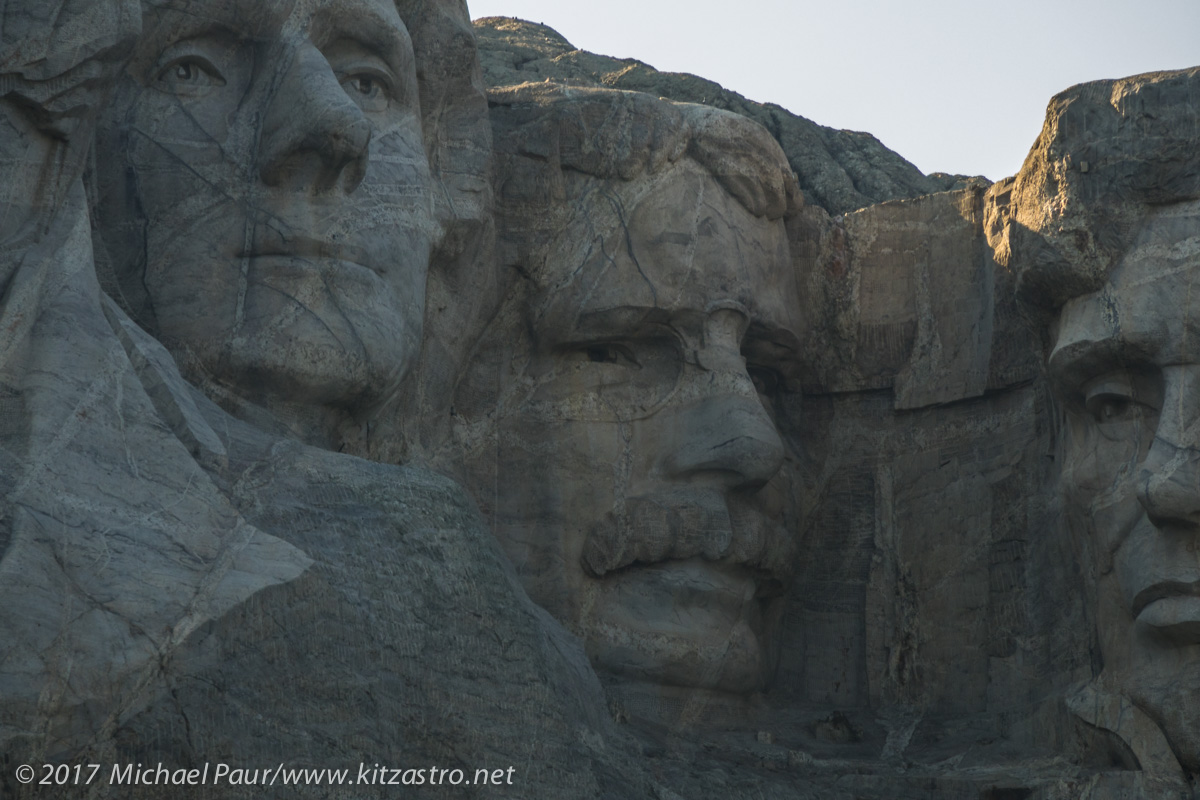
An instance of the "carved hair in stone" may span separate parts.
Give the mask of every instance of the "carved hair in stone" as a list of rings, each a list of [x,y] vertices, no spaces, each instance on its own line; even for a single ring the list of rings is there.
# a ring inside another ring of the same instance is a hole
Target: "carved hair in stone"
[[[1200,482],[1200,180],[1200,69],[1084,84],[1058,95],[1050,104],[1043,132],[1018,176],[994,189],[989,231],[1000,260],[1018,272],[1022,296],[1045,325],[1049,376],[1062,410],[1061,464],[1063,489],[1071,526],[1090,558],[1097,591],[1095,613],[1103,670],[1090,699],[1075,709],[1095,724],[1113,729],[1128,741],[1143,766],[1177,757],[1187,771],[1200,774]],[[1133,711],[1103,719],[1097,698],[1107,692],[1132,700]],[[1148,716],[1165,732],[1169,747],[1151,724],[1135,722]]]
[[[501,257],[514,282],[459,390],[456,406],[469,483],[532,597],[584,639],[593,664],[625,685],[644,684],[658,697],[668,686],[742,694],[763,688],[773,667],[771,634],[779,596],[792,574],[796,515],[788,485],[787,421],[797,412],[798,287],[785,225],[801,204],[793,174],[778,146],[761,126],[733,114],[632,93],[529,85],[491,94],[497,154],[497,204]]]

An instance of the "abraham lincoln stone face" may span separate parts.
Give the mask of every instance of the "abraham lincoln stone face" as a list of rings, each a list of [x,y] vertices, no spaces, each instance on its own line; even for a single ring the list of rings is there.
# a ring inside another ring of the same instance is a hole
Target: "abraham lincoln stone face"
[[[137,52],[102,124],[98,170],[100,231],[126,307],[169,346],[186,370],[250,402],[354,408],[383,397],[402,379],[419,346],[431,233],[430,176],[423,146],[412,44],[390,0],[156,0],[144,4],[145,27]]]
[[[776,415],[793,413],[799,398],[794,379],[799,326],[792,298],[797,298],[784,221],[754,215],[698,163],[685,159],[654,179],[654,187],[640,196],[615,180],[590,198],[628,224],[566,238],[552,271],[562,277],[530,300],[527,322],[532,354],[501,406],[494,484],[482,490],[492,502],[496,531],[532,597],[581,636],[596,667],[632,681],[742,693],[761,688],[773,665],[770,637],[779,609],[778,599],[792,572],[794,516],[784,467],[787,450],[777,429]],[[566,247],[587,239],[587,248]]]
[[[1186,767],[1200,769],[1200,554],[1200,291],[1200,201],[1150,208],[1139,232],[1100,290],[1068,301],[1060,312],[1055,345],[1049,361],[1051,377],[1068,413],[1064,481],[1075,520],[1095,552],[1100,585],[1099,629],[1106,676],[1163,726]]]

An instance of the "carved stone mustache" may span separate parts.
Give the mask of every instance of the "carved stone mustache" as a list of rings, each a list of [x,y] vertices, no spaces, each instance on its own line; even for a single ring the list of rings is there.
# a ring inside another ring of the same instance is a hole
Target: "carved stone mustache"
[[[790,579],[794,570],[795,543],[782,526],[768,519],[760,512],[710,489],[684,489],[676,491],[626,498],[622,513],[611,511],[591,528],[580,559],[589,573],[598,577],[637,563],[648,564],[699,557],[706,560],[763,572],[767,580],[776,582],[780,590]]]

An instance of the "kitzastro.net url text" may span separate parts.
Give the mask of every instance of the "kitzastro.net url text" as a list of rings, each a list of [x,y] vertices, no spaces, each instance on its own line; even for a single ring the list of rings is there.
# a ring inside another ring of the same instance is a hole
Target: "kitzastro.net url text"
[[[473,774],[460,768],[445,769],[434,766],[415,768],[396,768],[378,763],[360,763],[357,768],[328,768],[290,767],[283,763],[274,766],[247,768],[217,762],[190,769],[171,769],[160,763],[149,767],[139,763],[104,765],[98,764],[74,765],[64,764],[20,765],[15,774],[21,783],[59,786],[70,785],[86,785],[107,779],[109,785],[213,786],[362,785],[389,785],[406,786],[429,785],[512,785],[515,767],[474,770]]]

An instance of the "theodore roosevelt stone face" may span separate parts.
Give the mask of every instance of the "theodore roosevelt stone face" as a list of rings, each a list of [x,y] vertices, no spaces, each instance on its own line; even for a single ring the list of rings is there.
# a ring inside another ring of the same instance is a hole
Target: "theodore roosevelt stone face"
[[[581,636],[595,665],[607,672],[645,683],[743,693],[761,687],[772,666],[770,633],[779,609],[778,598],[792,570],[794,517],[783,467],[787,453],[775,420],[799,401],[793,378],[798,339],[795,286],[784,221],[752,214],[703,167],[686,158],[655,178],[648,192],[614,181],[600,192],[604,208],[619,208],[628,225],[574,237],[591,244],[577,249],[565,240],[551,271],[557,278],[530,301],[527,333],[533,340],[529,362],[501,405],[495,483],[483,491],[494,504],[495,529],[532,597]]]
[[[126,308],[169,346],[189,374],[253,403],[354,408],[381,398],[401,380],[419,345],[431,231],[429,167],[423,146],[412,44],[394,5],[386,0],[156,0],[144,4],[144,32],[134,58],[102,123],[98,162],[100,231]]]

